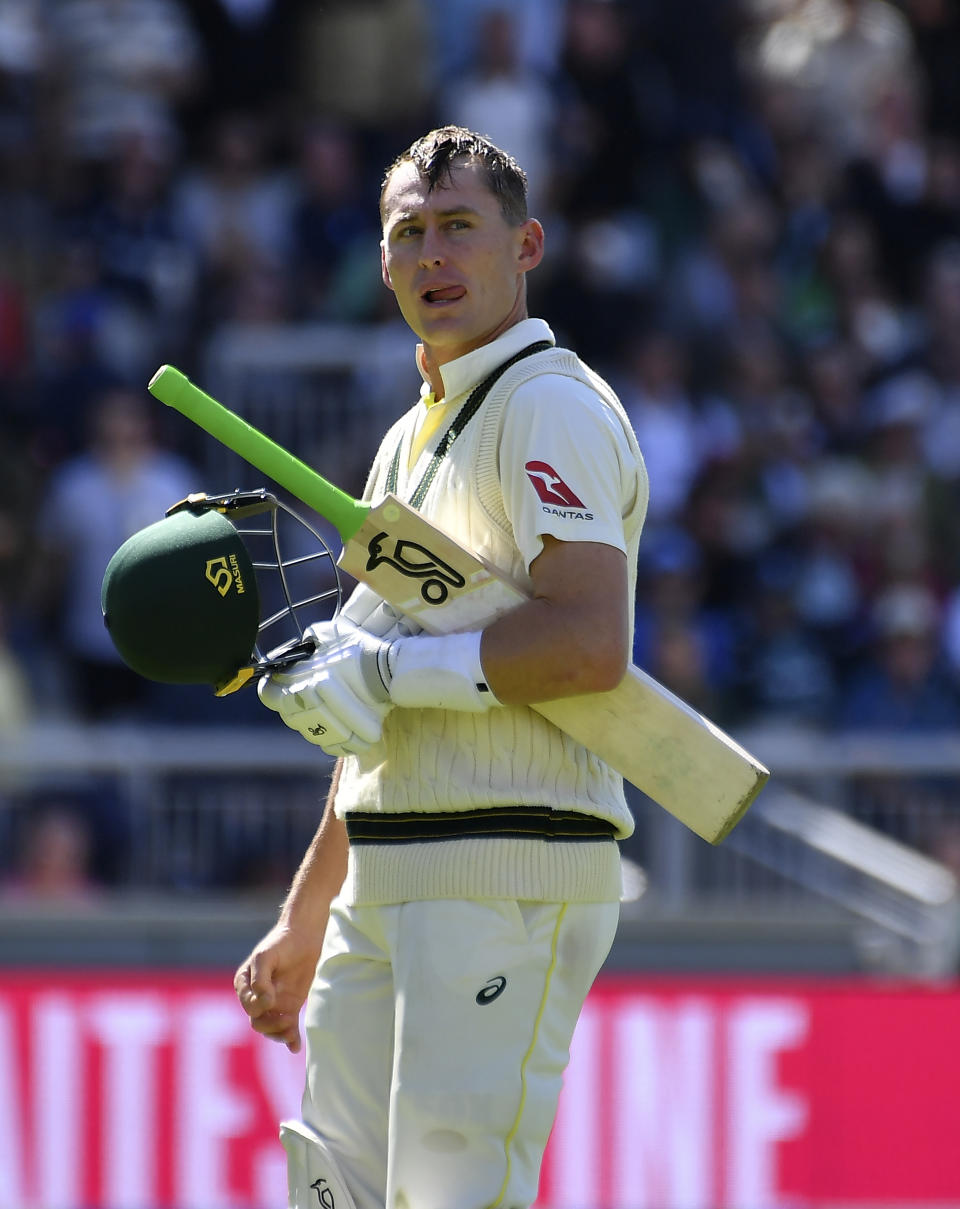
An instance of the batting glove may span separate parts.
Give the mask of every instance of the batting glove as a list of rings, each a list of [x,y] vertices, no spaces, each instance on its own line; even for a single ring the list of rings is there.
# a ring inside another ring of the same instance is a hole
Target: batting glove
[[[404,616],[365,585],[359,584],[340,614],[390,646],[388,652],[378,651],[378,669],[394,704],[410,708],[435,708],[480,712],[501,704],[487,685],[480,661],[480,631],[434,637],[424,635],[418,622]]]
[[[401,637],[408,637],[421,632],[422,627],[413,619],[405,616],[365,585],[359,583],[338,615],[349,620],[369,633],[389,642]]]
[[[386,652],[384,681],[388,686],[391,699],[395,705],[410,708],[432,708],[479,713],[502,704],[487,684],[480,657],[481,632],[467,632],[438,636],[420,635],[398,638],[390,644]]]
[[[341,616],[312,626],[304,632],[316,642],[316,653],[283,672],[274,672],[259,681],[258,694],[263,704],[277,712],[286,725],[332,756],[361,754],[380,738],[384,718],[392,707],[386,661],[389,645]]]

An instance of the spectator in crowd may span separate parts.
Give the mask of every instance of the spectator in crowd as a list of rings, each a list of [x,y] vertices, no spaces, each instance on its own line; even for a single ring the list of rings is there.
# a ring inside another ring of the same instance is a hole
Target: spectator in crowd
[[[659,255],[655,230],[642,213],[635,210],[622,211],[597,207],[590,217],[570,226],[566,246],[545,259],[543,280],[531,292],[557,330],[577,333],[577,342],[609,376],[616,376],[618,352],[626,347],[638,324],[648,317],[658,269]]]
[[[137,376],[149,375],[162,358],[159,351],[182,347],[191,318],[197,271],[196,253],[176,229],[171,194],[175,161],[166,145],[135,135],[119,141],[106,163],[101,186],[91,200],[68,224],[97,251],[99,276],[108,293],[137,313],[151,333],[148,362]]]
[[[869,733],[892,736],[955,733],[960,721],[960,691],[944,657],[941,605],[934,594],[922,583],[905,581],[886,587],[874,597],[871,611],[872,639],[856,671],[850,676],[838,702],[836,724],[841,733]],[[953,827],[939,828],[946,820],[944,805],[955,800],[956,779],[906,770],[903,775],[875,773],[855,777],[849,792],[849,808],[863,819],[907,843],[916,844],[951,862],[955,857]]]
[[[821,456],[829,462],[833,456],[846,457],[854,461],[863,448],[866,425],[863,402],[862,366],[852,343],[834,334],[815,342],[808,348],[799,373],[799,384],[810,399],[818,429]]]
[[[8,603],[4,595],[0,594],[0,737],[8,737],[20,730],[33,718],[34,712],[33,692],[31,687],[27,668],[11,644],[8,631],[9,617]]]
[[[934,247],[960,235],[957,205],[960,188],[960,152],[955,141],[948,136],[931,136],[925,126],[921,98],[902,78],[891,82],[877,103],[872,140],[862,156],[849,164],[850,196],[874,227],[890,281],[901,299],[907,301],[920,288],[922,271]]]
[[[863,646],[872,554],[870,548],[878,533],[871,507],[871,482],[868,471],[853,458],[822,456],[810,470],[807,485],[807,512],[794,540],[798,567],[795,602],[802,625],[817,639],[829,657],[839,683],[843,683]]]
[[[683,344],[666,329],[653,329],[639,334],[631,349],[622,356],[621,364],[629,374],[620,385],[619,394],[637,435],[651,478],[659,484],[659,491],[650,500],[647,525],[676,518],[682,512],[691,485],[708,453],[704,446],[705,427],[688,394]]]
[[[675,0],[671,3],[645,3],[634,6],[642,57],[640,104],[647,116],[646,123],[660,144],[687,143],[702,139],[721,139],[735,145],[742,160],[756,170],[763,164],[765,135],[761,132],[749,106],[747,84],[740,66],[740,43],[750,27],[749,6],[740,0],[715,0],[706,6],[698,0]]]
[[[189,96],[203,67],[199,38],[178,0],[59,0],[47,9],[49,77],[58,94],[57,116],[66,157],[93,166],[114,154],[118,141],[133,135],[163,142],[178,142],[179,134],[178,106]]]
[[[816,634],[804,626],[797,607],[799,566],[794,556],[788,552],[774,549],[759,560],[750,593],[750,623],[743,642],[744,657],[741,683],[742,701],[749,713],[762,717],[766,724],[820,728],[827,723],[835,708],[838,689],[835,670]]]
[[[202,45],[203,66],[193,90],[181,108],[183,135],[190,155],[201,151],[192,133],[207,130],[217,114],[225,112],[257,112],[274,132],[296,118],[296,93],[301,15],[313,4],[313,0],[182,0],[183,7]]]
[[[663,287],[663,302],[676,328],[716,366],[726,344],[743,330],[779,326],[779,284],[774,274],[774,255],[779,234],[779,217],[771,201],[730,162],[730,148],[713,146],[698,148],[698,161],[708,156],[715,162],[709,166],[700,162],[697,170],[707,178],[702,184],[704,211],[702,225],[678,255],[674,273]],[[726,181],[728,167],[732,169]]]
[[[49,800],[31,808],[22,819],[17,856],[5,879],[0,884],[0,901],[30,905],[44,904],[76,907],[95,902],[102,889],[93,875],[92,860],[94,837],[92,829],[83,813],[69,801]]]
[[[278,269],[288,263],[291,247],[291,221],[295,195],[291,174],[273,163],[270,135],[257,114],[233,112],[218,115],[210,132],[211,144],[208,156],[182,172],[173,192],[174,227],[178,240],[190,248],[199,265],[204,317],[212,324],[230,310],[229,292],[252,271]]]
[[[955,137],[960,130],[960,80],[956,68],[960,55],[960,11],[952,0],[904,0],[903,8],[910,25],[921,77],[927,126],[931,134]]]
[[[656,525],[645,533],[639,567],[633,653],[633,662],[653,675],[682,698],[718,722],[731,721],[737,693],[738,636],[733,614],[727,609],[707,607],[704,602],[704,580],[702,560],[698,546],[679,524]]]
[[[795,385],[788,349],[772,325],[750,323],[730,338],[726,361],[726,382],[724,397],[738,422],[740,440],[735,457],[751,502],[750,512],[756,531],[754,539],[773,543],[802,521],[807,505],[807,470],[815,449],[812,410],[805,395]]]
[[[103,624],[100,597],[103,573],[114,552],[130,534],[163,517],[167,508],[199,487],[194,471],[181,459],[158,444],[144,397],[138,392],[119,386],[99,396],[90,418],[89,446],[63,463],[51,477],[48,494],[38,520],[33,578],[27,593],[31,611],[52,641],[62,678],[59,697],[81,716],[92,720],[111,717],[144,705],[149,685],[121,662]]]
[[[551,170],[554,130],[557,120],[557,101],[544,76],[533,67],[523,63],[518,16],[508,6],[488,9],[479,19],[473,55],[464,69],[441,90],[438,102],[444,120],[463,127],[484,132],[525,166],[528,179],[530,213],[543,214],[551,202]]]
[[[872,610],[873,646],[858,673],[850,681],[839,702],[838,725],[847,730],[871,729],[898,733],[924,731],[955,730],[960,723],[960,706],[956,686],[943,671],[940,608],[935,596],[922,584],[902,583],[889,586],[876,597]]]
[[[956,337],[960,324],[960,240],[950,240],[937,246],[926,261],[916,306],[920,314],[920,327],[915,358],[916,365],[932,380],[934,406],[925,426],[923,437],[923,454],[933,474],[946,484],[955,484],[960,477],[960,349]]]
[[[375,213],[365,204],[362,153],[354,129],[343,122],[310,121],[301,134],[292,216],[290,261],[297,313],[308,320],[323,319],[344,322],[372,319],[383,302],[378,260],[369,254],[372,239],[376,245],[378,233]]]
[[[909,352],[915,335],[909,324],[909,319],[892,283],[889,266],[885,264],[876,230],[868,215],[855,209],[845,209],[836,213],[829,233],[821,250],[821,269],[836,312],[835,330],[852,343],[865,377],[874,380],[894,371]]]
[[[636,51],[628,6],[596,0],[568,0],[558,77],[564,102],[558,116],[559,145],[556,176],[558,204],[563,214],[578,221],[631,208],[635,204],[639,167],[652,144],[637,102],[637,88],[647,63],[641,61]]]
[[[101,250],[87,232],[60,226],[49,259],[49,278],[34,296],[31,319],[34,364],[33,381],[25,385],[24,393],[33,406],[22,408],[22,423],[34,448],[34,454],[45,474],[66,457],[76,455],[87,441],[86,418],[96,396],[117,380],[143,382],[156,368],[155,324],[159,326],[161,318],[150,309],[137,305],[110,285],[102,269]]]
[[[379,163],[381,147],[403,141],[403,134],[417,125],[432,102],[436,79],[431,71],[428,57],[431,45],[423,0],[369,0],[361,5],[352,0],[329,0],[322,4],[305,4],[298,21],[297,101],[307,113],[351,124],[369,139],[371,162]]]
[[[869,393],[865,403],[868,431],[863,450],[863,460],[870,477],[870,494],[873,529],[871,540],[875,554],[870,589],[877,592],[892,578],[902,577],[890,560],[902,553],[928,556],[928,495],[931,479],[930,469],[924,457],[923,434],[937,406],[937,387],[928,376],[918,370],[888,377]]]
[[[512,0],[508,5],[502,0],[424,0],[422,7],[427,16],[432,39],[434,62],[434,78],[442,89],[457,79],[474,62],[474,48],[481,25],[493,11],[510,11],[516,23],[516,42],[521,68],[550,77],[557,71],[569,0]]]
[[[783,6],[756,41],[754,67],[762,78],[789,83],[795,103],[812,117],[819,137],[847,159],[860,153],[871,139],[873,111],[879,97],[890,81],[907,80],[916,85],[920,73],[910,25],[896,5],[885,0],[798,0]]]
[[[801,131],[779,146],[774,188],[782,217],[779,242],[775,252],[775,268],[781,282],[781,321],[787,338],[809,349],[828,340],[836,318],[832,296],[820,268],[822,252],[833,225],[835,204],[842,191],[842,179],[837,158],[808,131]]]

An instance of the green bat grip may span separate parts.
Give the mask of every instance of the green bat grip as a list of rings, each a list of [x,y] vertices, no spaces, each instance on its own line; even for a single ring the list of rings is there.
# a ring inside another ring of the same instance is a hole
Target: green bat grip
[[[206,394],[175,367],[165,364],[154,375],[148,385],[149,391],[163,403],[174,408],[290,492],[333,524],[345,544],[359,529],[371,508],[341,490],[256,428]]]

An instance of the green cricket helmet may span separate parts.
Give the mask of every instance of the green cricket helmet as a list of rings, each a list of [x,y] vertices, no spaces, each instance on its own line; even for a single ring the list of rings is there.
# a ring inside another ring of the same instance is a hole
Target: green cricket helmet
[[[119,655],[130,668],[149,680],[172,684],[209,684],[220,696],[236,690],[258,673],[284,665],[310,652],[313,644],[303,638],[305,626],[319,617],[300,614],[306,607],[332,601],[331,613],[339,605],[340,587],[335,558],[321,535],[308,523],[264,489],[213,496],[198,493],[173,506],[164,518],[128,537],[112,557],[104,574],[101,595],[103,619]],[[301,538],[292,558],[281,553],[281,518],[290,519],[310,535],[310,549],[303,554]],[[268,630],[287,639],[266,655],[259,641]],[[265,605],[276,605],[265,618],[261,616]],[[261,518],[251,527],[245,523],[251,517]],[[292,582],[298,575],[306,589]]]

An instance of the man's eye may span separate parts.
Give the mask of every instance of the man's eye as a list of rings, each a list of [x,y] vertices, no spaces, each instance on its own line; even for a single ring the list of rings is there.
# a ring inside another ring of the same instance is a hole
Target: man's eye
[[[398,237],[403,238],[413,236],[419,233],[419,227],[411,224],[399,228],[396,233]]]
[[[449,227],[456,230],[463,229],[468,229],[470,225],[466,220],[461,220],[453,220],[449,223]]]

